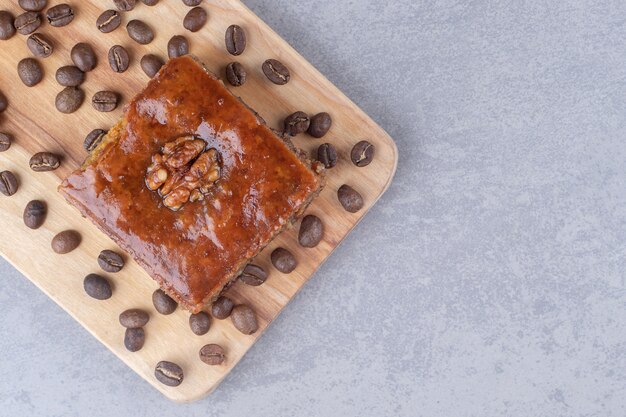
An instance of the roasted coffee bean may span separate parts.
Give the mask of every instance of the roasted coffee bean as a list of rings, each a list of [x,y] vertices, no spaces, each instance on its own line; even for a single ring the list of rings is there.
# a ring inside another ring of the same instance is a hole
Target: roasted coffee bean
[[[194,7],[199,5],[202,1],[203,0],[182,0],[185,5],[187,6]]]
[[[54,48],[52,43],[48,37],[40,33],[36,33],[29,36],[27,40],[27,45],[31,52],[37,57],[45,58],[50,56],[52,53]]]
[[[162,290],[158,289],[153,293],[152,298],[153,304],[155,308],[160,314],[167,315],[172,314],[176,309],[178,305],[177,302],[168,295]]]
[[[129,55],[126,49],[122,46],[118,45],[113,45],[115,46],[111,47],[108,53],[108,58],[109,64],[112,70],[117,73],[122,73],[126,71],[129,67],[130,59]]]
[[[86,293],[91,297],[98,300],[106,300],[112,297],[112,288],[110,282],[106,278],[96,274],[89,274],[84,280],[83,286]]]
[[[337,151],[333,145],[329,143],[323,143],[318,149],[317,155],[317,159],[328,169],[335,167],[337,163],[338,159]]]
[[[284,132],[290,136],[295,136],[298,134],[306,132],[309,127],[310,121],[309,117],[305,112],[298,111],[288,116],[284,121]]]
[[[118,28],[121,24],[122,20],[121,15],[118,11],[109,9],[103,12],[97,19],[96,23],[97,29],[103,33],[109,33]]]
[[[225,360],[226,356],[224,350],[220,345],[214,344],[209,344],[204,346],[200,349],[199,354],[200,360],[208,365],[212,365],[213,366],[222,364]]]
[[[117,9],[121,11],[130,11],[134,9],[136,5],[136,0],[113,0],[114,3]]]
[[[321,138],[327,134],[330,129],[332,125],[332,119],[330,115],[325,112],[317,114],[311,118],[311,122],[308,130],[308,134],[316,138]]]
[[[321,220],[316,216],[312,215],[308,215],[303,218],[301,223],[299,231],[298,240],[301,246],[309,248],[313,248],[317,246],[321,241],[323,237],[324,233],[324,226]]]
[[[19,77],[26,86],[31,87],[39,83],[43,78],[43,70],[41,66],[37,60],[33,58],[26,58],[21,60],[18,64],[17,69]]]
[[[359,141],[353,148],[351,152],[351,159],[354,164],[359,167],[364,167],[370,164],[374,158],[375,148],[372,144],[367,141]]]
[[[145,341],[145,332],[143,328],[127,328],[125,331],[124,344],[127,349],[131,352],[136,352],[142,349],[144,345]]]
[[[240,63],[236,62],[231,62],[233,63],[228,64],[226,68],[226,77],[228,81],[231,85],[236,87],[245,84],[247,78],[247,74],[244,68]]]
[[[191,329],[193,333],[200,336],[208,333],[211,324],[211,320],[209,315],[206,312],[202,311],[196,314],[192,314],[189,319],[189,324]]]
[[[118,104],[118,97],[117,93],[110,91],[98,91],[92,98],[92,105],[97,111],[104,112],[109,112],[114,111]]]
[[[12,143],[12,137],[9,133],[0,132],[0,152],[4,152],[8,150],[10,147]]]
[[[157,380],[167,386],[174,387],[179,386],[183,382],[184,376],[183,369],[178,365],[174,363],[167,361],[161,361],[156,365],[155,370],[155,376]]]
[[[23,217],[24,224],[29,228],[35,230],[42,226],[45,221],[47,214],[47,207],[45,202],[37,200],[31,200],[26,206],[24,210]]]
[[[84,81],[85,77],[85,73],[75,66],[64,66],[59,68],[56,72],[55,77],[58,83],[63,86],[68,87],[73,87],[81,85]]]
[[[147,5],[148,6],[152,6],[156,5],[159,1],[160,0],[142,0],[143,4]]]
[[[15,18],[14,24],[15,28],[20,34],[24,35],[28,35],[36,31],[40,27],[42,22],[39,13],[35,12],[25,12]]]
[[[280,62],[274,59],[269,59],[263,63],[262,68],[263,72],[268,79],[273,83],[279,85],[283,85],[287,84],[290,80],[290,73],[289,69]]]
[[[6,196],[10,196],[14,195],[17,191],[19,186],[17,179],[14,174],[10,171],[4,171],[0,173],[0,193]]]
[[[80,88],[76,87],[66,87],[56,96],[55,103],[56,108],[59,112],[67,114],[72,113],[79,109],[82,104],[84,100],[84,92]]]
[[[244,304],[242,304],[234,307],[231,314],[231,320],[235,328],[244,334],[249,335],[255,333],[258,329],[258,324],[255,312],[248,306]]]
[[[212,305],[211,313],[216,319],[223,320],[229,317],[231,313],[234,306],[234,302],[229,298],[224,296],[220,296]]]
[[[129,22],[126,27],[130,38],[140,44],[144,45],[148,44],[152,42],[154,38],[154,33],[150,26],[149,26],[144,22],[136,19]]]
[[[225,42],[227,51],[232,55],[236,56],[241,55],[244,51],[246,47],[246,35],[244,30],[240,26],[236,25],[230,25],[225,34]]]
[[[113,251],[109,250],[102,250],[98,257],[98,263],[102,270],[106,272],[112,273],[116,273],[122,270],[125,264],[124,259],[121,255]]]
[[[59,4],[47,10],[46,17],[50,25],[54,27],[62,27],[67,25],[73,21],[74,17],[74,10],[70,5],[66,4]]]
[[[187,40],[184,36],[178,35],[174,35],[169,41],[167,46],[168,52],[168,58],[174,58],[189,54],[189,45]]]
[[[164,64],[163,60],[157,56],[152,54],[147,54],[142,57],[140,63],[141,67],[145,74],[152,78],[155,76]]]
[[[97,63],[96,55],[93,49],[89,44],[81,42],[75,45],[72,49],[70,54],[73,62],[80,70],[84,72],[88,72],[92,70],[96,67]]]
[[[199,7],[194,7],[188,12],[184,18],[183,23],[184,28],[192,32],[196,32],[200,30],[205,24],[208,18],[207,12],[203,8]]]
[[[14,35],[16,31],[16,27],[14,24],[14,17],[9,11],[0,10],[0,40],[5,40],[9,39]]]
[[[339,188],[338,193],[338,198],[341,204],[347,212],[355,213],[361,210],[364,206],[364,202],[362,196],[354,189],[350,186],[344,184]]]
[[[90,152],[94,150],[100,143],[104,137],[108,132],[102,129],[94,129],[87,135],[84,141],[83,146],[86,151]]]
[[[58,254],[66,254],[76,249],[80,245],[81,241],[81,235],[77,231],[71,230],[67,230],[57,234],[51,241],[51,246],[54,252]]]
[[[42,10],[46,7],[47,1],[48,0],[19,0],[18,3],[20,7],[26,11],[35,11],[37,12]]]
[[[293,272],[297,266],[297,261],[295,257],[291,252],[286,249],[279,247],[272,252],[271,257],[271,261],[275,268],[279,271],[286,274]]]
[[[58,155],[48,152],[38,152],[31,157],[29,163],[31,169],[36,172],[43,172],[52,171],[56,169],[60,166],[60,158]]]
[[[122,312],[119,316],[119,321],[122,326],[126,328],[140,328],[145,326],[148,322],[150,318],[149,314],[145,311],[140,309],[129,309]]]
[[[248,285],[255,286],[259,286],[263,284],[267,280],[268,276],[267,272],[261,267],[257,265],[252,264],[248,264],[244,269],[242,273],[239,278],[243,282]]]
[[[7,109],[8,105],[8,101],[5,95],[0,91],[0,113],[4,112]]]

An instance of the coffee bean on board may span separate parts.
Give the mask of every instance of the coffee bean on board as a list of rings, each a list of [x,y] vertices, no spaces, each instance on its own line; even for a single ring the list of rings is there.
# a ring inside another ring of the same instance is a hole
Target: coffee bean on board
[[[37,60],[33,58],[25,58],[19,62],[17,67],[18,75],[23,83],[27,86],[30,87],[34,86],[40,82],[43,78],[43,70],[41,66]]]
[[[17,191],[19,187],[19,184],[14,174],[10,171],[4,171],[0,173],[0,193],[8,197],[14,195]]]
[[[80,245],[81,241],[81,235],[77,231],[71,230],[66,230],[55,235],[51,242],[51,246],[54,252],[58,254],[66,254],[76,249]]]
[[[247,78],[247,74],[242,64],[236,62],[232,62],[227,65],[226,70],[226,77],[228,81],[231,85],[236,87],[241,86],[245,84]]]
[[[321,241],[323,237],[324,233],[324,226],[320,218],[314,215],[308,215],[303,218],[301,223],[299,231],[298,240],[301,246],[305,247],[310,248],[316,247]]]
[[[150,318],[149,314],[145,311],[140,309],[129,309],[122,312],[119,316],[119,321],[122,326],[128,328],[137,328],[144,327],[148,322]]]
[[[71,50],[70,54],[73,62],[80,70],[84,72],[88,72],[92,70],[96,67],[97,63],[96,55],[92,47],[86,43],[82,42],[75,45]]]
[[[246,35],[244,30],[240,26],[236,25],[230,25],[225,34],[225,42],[227,51],[232,55],[236,56],[241,55],[244,51],[246,47]]]
[[[184,28],[192,32],[196,32],[200,30],[205,24],[208,18],[207,12],[203,8],[199,7],[195,7],[189,11],[184,18],[183,23]]]
[[[262,67],[263,72],[268,79],[273,83],[279,85],[283,85],[287,84],[290,80],[291,75],[289,69],[279,61],[274,59],[270,59],[265,61]]]
[[[267,280],[268,276],[267,272],[261,267],[257,265],[253,264],[248,264],[244,269],[242,273],[239,278],[243,282],[248,285],[253,286],[259,286],[263,284]]]
[[[27,40],[27,45],[31,52],[37,57],[45,58],[50,56],[54,49],[53,45],[50,39],[45,35],[38,33],[33,33]]]
[[[83,282],[85,292],[91,297],[98,300],[106,300],[112,297],[112,288],[110,282],[105,278],[99,275],[95,274],[89,274],[84,280],[84,284]]]
[[[275,268],[279,271],[283,273],[288,274],[292,272],[296,269],[297,265],[297,261],[295,257],[291,252],[284,248],[279,247],[272,252],[271,257],[271,261]]]
[[[145,330],[142,328],[127,328],[125,331],[124,344],[127,349],[131,352],[136,352],[142,349],[144,345],[145,341]]]
[[[124,259],[121,255],[111,250],[104,250],[99,253],[98,259],[98,263],[102,270],[106,272],[112,273],[116,273],[122,270],[125,264]]]
[[[68,4],[59,4],[49,9],[46,13],[46,17],[50,25],[54,27],[62,27],[67,25],[73,21],[74,17],[74,11],[72,7]]]
[[[67,114],[72,113],[79,109],[82,104],[84,100],[84,92],[80,88],[76,87],[66,87],[56,96],[55,103],[56,108],[59,112]]]
[[[38,152],[31,157],[29,163],[31,169],[36,172],[44,172],[56,170],[60,165],[61,159],[58,155],[48,152]]]
[[[14,26],[18,33],[24,35],[28,35],[36,31],[40,27],[42,22],[40,14],[36,12],[25,12],[15,18],[14,22]]]
[[[199,352],[199,356],[201,361],[208,365],[214,366],[222,364],[225,361],[226,357],[224,350],[220,345],[214,344],[209,344],[202,347]]]
[[[339,188],[338,193],[338,198],[341,204],[345,210],[351,213],[355,213],[361,210],[364,205],[364,201],[360,193],[350,186],[344,184]]]
[[[93,151],[100,143],[104,137],[108,132],[102,129],[94,129],[87,135],[84,141],[83,146],[86,151],[89,152]]]
[[[364,167],[370,164],[374,158],[375,148],[370,142],[364,140],[357,143],[353,148],[351,152],[351,159],[354,164],[359,167]]]
[[[122,19],[121,15],[118,11],[109,9],[105,11],[97,18],[96,22],[96,26],[99,31],[103,33],[109,33],[118,28],[121,24]]]
[[[166,361],[161,361],[156,365],[155,370],[155,376],[157,380],[165,385],[172,387],[179,386],[183,382],[184,378],[184,373],[182,368],[178,365],[172,362]]]
[[[255,333],[258,329],[258,324],[255,312],[248,306],[244,304],[241,304],[234,307],[230,317],[234,327],[242,333],[248,335]]]
[[[138,43],[144,45],[151,43],[153,40],[155,35],[151,27],[143,21],[137,19],[129,21],[126,27],[129,37]]]
[[[171,314],[177,309],[178,303],[168,295],[162,290],[158,289],[153,293],[152,298],[153,304],[155,308],[160,314],[167,315]]]
[[[220,296],[212,305],[211,313],[216,319],[223,320],[229,317],[231,313],[234,306],[234,302],[229,298],[225,296]]]
[[[206,312],[202,311],[196,314],[192,314],[189,319],[189,324],[191,329],[193,333],[200,336],[205,334],[209,331],[211,324],[211,320],[209,315]]]
[[[308,130],[308,134],[316,138],[321,138],[327,134],[330,129],[332,125],[332,119],[330,115],[325,112],[317,114],[311,118],[311,122]]]
[[[42,226],[45,221],[47,213],[47,207],[45,202],[37,200],[31,200],[26,206],[24,210],[23,217],[24,224],[29,228],[35,230]]]
[[[55,77],[59,84],[65,87],[75,87],[81,85],[84,81],[85,77],[85,73],[75,66],[68,66],[61,66],[56,72]]]

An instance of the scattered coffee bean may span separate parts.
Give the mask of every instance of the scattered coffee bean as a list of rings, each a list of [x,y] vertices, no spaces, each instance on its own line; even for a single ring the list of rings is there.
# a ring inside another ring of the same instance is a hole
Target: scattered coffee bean
[[[292,272],[296,269],[297,265],[297,261],[295,257],[291,252],[286,249],[279,247],[272,252],[271,257],[271,261],[275,268],[279,271],[283,273],[288,274]]]
[[[182,368],[178,365],[174,363],[167,361],[161,361],[156,365],[155,370],[155,376],[157,380],[167,386],[174,387],[178,386],[182,383],[184,378],[184,374]]]
[[[154,38],[154,33],[150,26],[149,26],[144,22],[136,19],[129,22],[126,27],[130,38],[140,44],[144,45],[148,44],[152,42]]]
[[[5,40],[9,39],[14,35],[16,31],[16,27],[14,24],[14,18],[12,14],[8,11],[0,10],[0,40]]]
[[[220,365],[225,361],[225,354],[224,350],[220,345],[214,344],[209,344],[204,346],[200,349],[199,354],[200,360],[208,365],[213,365],[211,366]]]
[[[10,196],[14,195],[17,191],[19,185],[17,179],[14,174],[10,171],[4,171],[0,173],[0,193],[6,196]]]
[[[98,300],[106,300],[112,297],[112,288],[110,282],[106,278],[96,274],[89,274],[84,280],[83,284],[85,292],[91,297]]]
[[[194,7],[199,5],[202,1],[203,0],[182,0],[185,5],[187,6]]]
[[[122,46],[118,45],[113,45],[115,46],[111,47],[108,53],[108,58],[109,64],[112,70],[117,73],[122,73],[126,71],[129,67],[130,59],[129,55],[126,49]]]
[[[29,163],[31,169],[36,172],[43,172],[52,171],[56,169],[60,166],[60,158],[58,155],[48,152],[38,152],[31,157]]]
[[[244,51],[246,47],[246,35],[244,30],[240,26],[236,25],[230,25],[225,34],[225,42],[227,51],[232,55],[236,56],[241,55]]]
[[[98,30],[103,33],[109,33],[118,28],[121,24],[122,19],[121,15],[118,11],[109,9],[105,11],[97,18],[96,25]]]
[[[367,141],[359,141],[353,148],[351,152],[351,159],[354,164],[359,167],[364,167],[370,164],[374,158],[375,148],[372,144]]]
[[[85,73],[75,66],[64,66],[59,68],[56,72],[55,77],[58,83],[63,86],[68,87],[73,87],[81,85],[84,81],[85,77]]]
[[[145,332],[143,328],[127,328],[125,331],[124,344],[127,349],[131,352],[136,352],[142,349],[144,345],[145,341]]]
[[[43,78],[43,70],[41,66],[37,60],[33,58],[26,58],[21,60],[18,64],[17,70],[19,76],[22,81],[26,86],[31,87],[39,83]]]
[[[94,129],[87,135],[84,141],[83,146],[86,151],[89,152],[93,151],[100,143],[104,137],[108,132],[102,129]]]
[[[119,254],[113,251],[109,250],[102,250],[98,257],[98,263],[102,270],[106,272],[112,273],[116,273],[122,270],[125,264],[123,257]]]
[[[74,17],[74,11],[72,7],[68,4],[59,4],[47,10],[46,17],[50,25],[54,27],[62,27],[67,25],[73,21]]]
[[[274,59],[269,59],[263,63],[262,68],[263,72],[268,79],[273,83],[279,85],[283,85],[287,84],[290,80],[290,73],[289,69],[280,62]]]
[[[157,56],[152,54],[147,54],[142,57],[140,63],[141,67],[145,74],[152,78],[155,76],[164,64],[163,60]]]
[[[77,248],[80,244],[82,239],[80,234],[76,231],[72,230],[67,230],[57,234],[51,241],[51,246],[54,252],[58,254],[66,254],[72,251]]]
[[[88,72],[92,70],[96,67],[97,63],[96,55],[93,49],[89,44],[81,42],[75,45],[71,50],[71,58],[73,62],[80,70],[84,72]]]
[[[5,95],[0,91],[0,113],[4,112],[7,109],[8,105],[8,101]]]
[[[183,23],[184,28],[192,32],[196,32],[200,30],[205,24],[208,18],[207,12],[203,8],[199,7],[194,7],[188,12],[184,18]]]
[[[228,81],[231,85],[236,87],[241,86],[245,83],[247,78],[247,74],[244,68],[240,63],[236,62],[231,62],[233,63],[228,64],[226,68],[226,77]]]
[[[136,5],[136,0],[113,0],[114,3],[117,9],[121,11],[130,11],[134,9]]]
[[[346,211],[353,213],[355,213],[362,209],[364,205],[363,197],[355,190],[351,187],[344,184],[339,188],[338,193],[338,198],[341,204]]]
[[[332,119],[330,115],[325,112],[317,114],[311,118],[311,122],[308,131],[309,135],[313,136],[315,138],[321,138],[327,134],[330,129],[332,125]]]
[[[27,45],[31,52],[37,57],[45,58],[50,56],[53,51],[53,45],[47,36],[39,33],[36,33],[29,36],[27,40]]]
[[[152,298],[153,304],[155,308],[160,314],[167,315],[172,314],[176,309],[178,305],[177,302],[168,295],[162,290],[158,289],[153,293]]]
[[[140,328],[145,326],[148,322],[150,318],[149,314],[145,311],[140,309],[129,309],[122,312],[119,316],[119,321],[122,326],[126,328]]]
[[[14,23],[15,28],[20,34],[24,35],[28,35],[36,31],[40,27],[42,22],[39,13],[35,12],[25,12],[15,18]]]
[[[159,1],[160,0],[142,0],[143,4],[147,5],[148,6],[152,6],[156,5]]]
[[[92,98],[92,105],[97,111],[102,112],[111,112],[117,108],[118,102],[118,96],[115,92],[109,91],[98,91]]]
[[[268,276],[267,272],[261,267],[257,265],[252,264],[248,264],[244,269],[242,273],[239,278],[243,282],[248,285],[253,286],[259,286],[263,284],[267,280]]]
[[[229,317],[231,313],[234,306],[234,302],[229,298],[224,296],[220,296],[212,305],[211,313],[216,319],[223,320]]]
[[[167,46],[168,52],[168,58],[174,58],[189,54],[189,45],[187,40],[184,36],[178,35],[174,35],[169,41]]]
[[[298,134],[306,132],[310,124],[310,120],[308,115],[304,112],[298,111],[288,116],[284,121],[284,132],[290,136],[295,136]]]
[[[308,215],[303,218],[300,226],[298,238],[299,242],[301,246],[309,248],[313,248],[317,246],[321,241],[323,237],[324,233],[324,226],[321,220],[316,216],[312,215]]]
[[[199,336],[207,334],[210,328],[211,322],[210,316],[205,312],[203,311],[196,314],[192,314],[189,319],[189,324],[191,329],[193,333]]]
[[[333,145],[329,143],[324,143],[318,148],[317,159],[328,169],[335,167],[337,163],[338,159],[337,151]]]
[[[46,6],[47,2],[47,0],[19,0],[18,3],[20,7],[26,11],[39,11],[43,10]]]
[[[4,152],[8,150],[10,147],[12,143],[12,136],[7,133],[1,132],[0,133],[0,152]]]
[[[67,114],[72,113],[79,109],[82,104],[84,100],[84,92],[80,88],[76,87],[66,87],[56,96],[55,103],[56,108],[59,112]]]
[[[248,306],[244,304],[242,304],[234,307],[231,314],[231,320],[235,328],[244,334],[249,335],[255,333],[258,329],[258,324],[255,312]]]
[[[24,210],[23,217],[24,224],[29,228],[35,230],[42,226],[45,221],[47,214],[47,207],[45,202],[37,200],[31,200],[26,206]]]

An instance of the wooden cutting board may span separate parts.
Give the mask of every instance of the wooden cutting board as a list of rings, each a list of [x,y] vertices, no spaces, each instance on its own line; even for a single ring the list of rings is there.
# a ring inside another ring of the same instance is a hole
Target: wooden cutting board
[[[45,24],[38,30],[54,40],[55,50],[51,58],[39,59],[45,70],[45,79],[30,89],[20,82],[16,69],[18,61],[31,55],[24,36],[17,34],[8,41],[0,41],[0,88],[10,100],[9,109],[0,115],[0,129],[15,136],[13,147],[0,155],[0,171],[11,170],[19,177],[19,192],[10,198],[0,195],[1,254],[129,366],[170,399],[178,401],[192,401],[209,394],[233,368],[279,313],[388,187],[397,166],[397,148],[387,134],[311,65],[238,0],[204,0],[203,7],[209,12],[209,22],[200,32],[192,33],[183,29],[182,20],[189,9],[179,0],[161,0],[154,8],[139,4],[133,11],[124,13],[122,26],[110,34],[102,34],[95,27],[95,20],[104,9],[113,7],[113,1],[97,0],[73,1],[77,18],[69,25],[58,29]],[[260,318],[261,329],[252,336],[241,335],[229,321],[213,320],[212,328],[206,336],[196,336],[189,330],[188,313],[179,309],[170,316],[160,316],[151,305],[151,294],[158,286],[136,263],[130,261],[121,273],[108,275],[114,285],[114,295],[110,300],[98,302],[88,297],[82,289],[83,277],[92,272],[101,273],[96,260],[102,249],[117,249],[114,243],[64,201],[56,190],[61,179],[80,165],[87,153],[82,148],[83,139],[92,129],[111,127],[122,115],[122,106],[112,113],[99,113],[92,108],[90,98],[98,90],[114,90],[121,94],[125,104],[146,85],[148,78],[140,69],[139,60],[143,54],[153,53],[167,59],[166,44],[173,35],[182,34],[190,41],[190,48],[212,71],[222,76],[225,65],[234,60],[224,49],[224,32],[230,24],[239,24],[247,32],[248,46],[244,54],[236,59],[248,69],[249,82],[234,91],[265,118],[270,126],[280,128],[283,117],[299,109],[311,114],[327,111],[333,115],[334,126],[322,141],[303,135],[295,138],[295,144],[313,154],[322,142],[332,142],[338,149],[341,162],[328,174],[328,186],[307,211],[324,219],[326,232],[323,242],[314,249],[301,248],[297,242],[297,226],[282,235],[259,255],[257,262],[271,272],[268,280],[262,287],[250,287],[238,282],[227,292],[234,300],[252,305]],[[62,88],[56,83],[54,75],[58,67],[71,64],[69,53],[72,46],[79,41],[89,42],[97,52],[99,64],[82,85],[87,98],[80,110],[70,116],[57,112],[54,105],[55,96]],[[141,308],[151,312],[151,319],[146,328],[146,344],[140,352],[130,354],[123,345],[124,329],[118,324],[118,314],[128,308]],[[154,377],[154,367],[161,359],[176,362],[184,368],[185,380],[178,388],[161,385]],[[67,255],[56,255],[50,248],[51,237],[66,228],[81,231],[84,240],[78,249]],[[45,200],[49,207],[47,222],[35,232],[23,226],[22,215],[26,203],[33,199]],[[31,154],[43,150],[59,153],[64,157],[62,167],[53,173],[34,173],[27,167]],[[262,74],[261,65],[267,58],[277,58],[290,68],[293,80],[285,86],[272,85]],[[269,254],[278,245],[291,249],[299,260],[298,269],[289,275],[281,274],[270,265]],[[350,184],[364,196],[366,207],[356,215],[344,211],[337,199],[337,189],[344,183]],[[141,19],[150,24],[156,32],[156,39],[148,46],[138,45],[128,37],[124,25],[131,19]],[[109,67],[106,56],[108,49],[115,44],[126,46],[131,54],[131,68],[125,74],[116,74]],[[357,168],[350,160],[350,152],[354,144],[365,138],[376,146],[375,161],[367,167]],[[207,343],[218,343],[227,350],[227,361],[223,366],[209,367],[198,359],[198,350]],[[0,9],[20,13],[16,0],[0,0]]]

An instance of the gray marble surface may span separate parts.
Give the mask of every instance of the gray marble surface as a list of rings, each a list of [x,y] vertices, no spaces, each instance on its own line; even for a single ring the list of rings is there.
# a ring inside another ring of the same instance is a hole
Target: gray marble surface
[[[460,1],[456,0],[334,1],[249,0],[245,2],[389,132],[402,152],[396,180],[386,195],[211,397],[189,406],[169,403],[4,261],[0,261],[0,415],[7,416],[317,416],[625,416],[626,405],[626,2],[614,0],[542,0]]]

